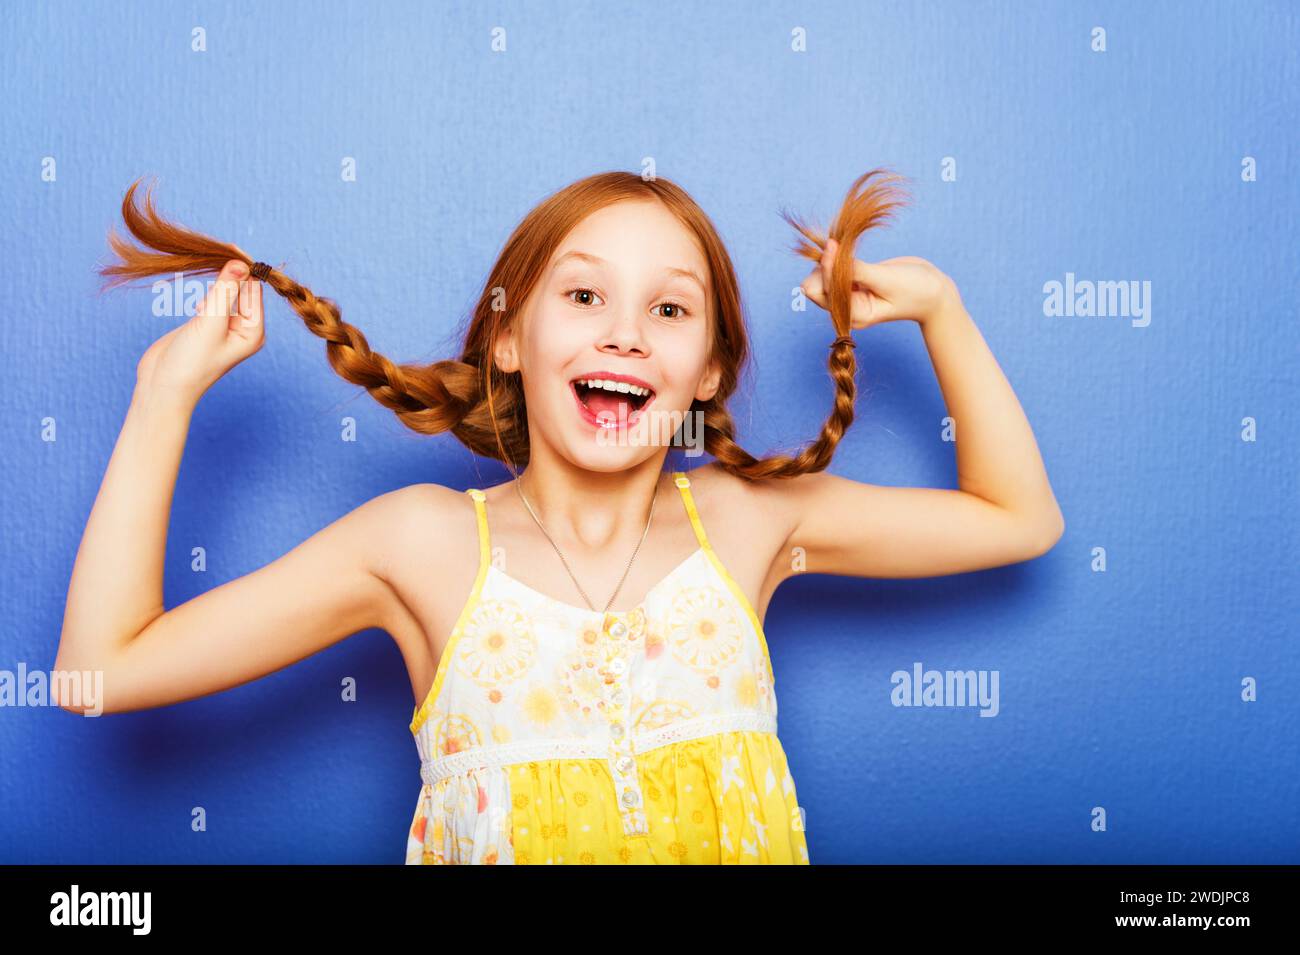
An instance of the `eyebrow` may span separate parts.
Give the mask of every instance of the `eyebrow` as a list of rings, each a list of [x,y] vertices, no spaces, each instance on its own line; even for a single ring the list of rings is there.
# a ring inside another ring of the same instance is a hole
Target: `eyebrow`
[[[558,258],[552,268],[557,269],[569,259],[577,259],[598,266],[608,265],[607,261],[592,254],[577,250],[571,250]],[[695,281],[700,287],[701,291],[707,291],[706,284],[699,274],[694,270],[677,267],[670,267],[665,269],[666,274],[683,277]]]

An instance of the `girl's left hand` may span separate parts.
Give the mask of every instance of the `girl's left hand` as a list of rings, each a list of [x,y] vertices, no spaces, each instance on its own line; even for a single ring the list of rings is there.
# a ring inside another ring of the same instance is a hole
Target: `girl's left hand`
[[[922,324],[961,301],[955,283],[933,264],[921,258],[906,255],[873,264],[854,259],[850,328],[859,329],[887,321],[912,320]],[[828,241],[821,261],[801,284],[806,296],[825,310],[831,310],[827,290],[838,243],[833,239]]]

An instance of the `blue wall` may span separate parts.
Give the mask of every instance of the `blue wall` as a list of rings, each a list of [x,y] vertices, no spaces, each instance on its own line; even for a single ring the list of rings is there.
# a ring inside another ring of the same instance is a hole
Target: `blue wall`
[[[739,266],[757,354],[751,386],[734,404],[743,444],[755,453],[812,439],[830,407],[825,313],[792,314],[789,294],[807,273],[779,207],[828,220],[856,175],[880,164],[912,177],[914,201],[893,227],[863,240],[859,257],[925,256],[951,275],[1029,415],[1068,525],[1052,552],[1029,564],[945,578],[891,582],[815,575],[786,582],[767,614],[786,746],[807,820],[813,862],[1300,862],[1296,618],[1296,163],[1297,15],[1294,3],[789,4],[441,4],[412,3],[382,15],[375,5],[195,4],[7,4],[3,11],[3,234],[4,622],[0,669],[52,667],[75,550],[130,398],[138,356],[172,321],[151,316],[148,289],[95,294],[125,186],[156,173],[162,211],[276,264],[341,307],[381,352],[405,360],[445,358],[507,232],[545,194],[585,174],[654,161],[713,215]],[[400,862],[421,779],[408,730],[413,695],[396,647],[371,630],[264,680],[201,700],[92,722],[53,708],[0,708],[0,862]],[[369,497],[417,481],[483,486],[508,476],[445,435],[422,440],[327,367],[323,346],[279,299],[268,298],[268,343],[209,392],[195,414],[173,506],[166,578],[168,607],[268,562]],[[939,437],[944,406],[916,326],[896,322],[859,333],[860,411],[830,470],[869,483],[955,487],[954,447]],[[1001,711],[894,707],[890,675],[919,661],[925,668],[998,671]],[[1151,282],[1150,319],[1044,315],[1044,283],[1075,279]],[[186,554],[206,546],[210,571],[190,573]],[[340,704],[339,681],[356,677],[360,701]],[[337,437],[343,415],[358,419],[357,443]],[[193,806],[207,807],[208,832],[189,831]],[[1242,702],[1242,679],[1258,680],[1258,702]],[[1093,806],[1107,810],[1107,831],[1090,830]],[[795,27],[806,28],[807,52],[790,50]],[[205,28],[207,52],[191,51],[193,28]],[[489,47],[496,26],[507,28],[504,54]],[[356,182],[341,181],[344,157],[356,160]],[[41,440],[44,418],[57,421],[57,441]],[[1257,440],[1242,441],[1243,418],[1257,422]]]

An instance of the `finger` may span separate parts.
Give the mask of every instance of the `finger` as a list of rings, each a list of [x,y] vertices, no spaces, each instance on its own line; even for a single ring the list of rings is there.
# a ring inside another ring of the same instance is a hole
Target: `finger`
[[[251,317],[251,287],[256,282],[250,278],[239,282],[238,305],[239,319],[241,324],[249,324]]]
[[[888,304],[868,291],[853,290],[850,297],[851,301],[850,313],[853,327],[858,328],[864,328],[884,319],[884,312],[888,308]]]
[[[803,290],[806,297],[822,308],[829,310],[829,306],[825,291],[825,286],[821,265],[814,268],[801,284]]]
[[[255,334],[261,321],[260,304],[254,297],[258,294],[255,290],[260,288],[261,283],[253,279],[249,279],[241,283],[240,294],[240,315],[236,323],[232,318],[232,329],[245,333],[251,332]]]
[[[223,330],[227,328],[231,311],[239,292],[239,281],[248,275],[248,267],[238,260],[230,260],[223,268],[200,308],[199,313],[200,322],[207,326],[219,327]]]
[[[238,283],[238,289],[234,303],[231,308],[227,327],[229,331],[242,333],[247,323],[248,307],[248,300],[250,279],[244,279]]]
[[[829,239],[824,247],[820,262],[822,283],[824,288],[829,288],[831,284],[833,265],[838,246],[837,240]]]
[[[262,295],[263,283],[260,281],[255,281],[251,283],[251,308],[248,314],[254,318],[257,323],[261,323],[263,316],[263,308]]]
[[[868,290],[880,298],[889,299],[897,290],[896,274],[888,262],[871,263],[855,259],[853,266],[853,285],[855,290]]]
[[[853,291],[852,296],[852,314],[854,327],[863,328],[884,322],[895,320],[900,317],[899,309],[887,300],[869,291]]]
[[[229,332],[223,344],[226,353],[237,361],[242,361],[260,348],[264,340],[261,303],[258,291],[261,283],[251,277],[242,283],[239,294],[239,311],[229,318]]]

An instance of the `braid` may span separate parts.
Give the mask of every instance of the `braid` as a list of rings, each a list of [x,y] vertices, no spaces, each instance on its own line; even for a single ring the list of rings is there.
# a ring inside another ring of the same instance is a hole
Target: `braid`
[[[528,460],[527,435],[520,435],[515,423],[522,420],[522,391],[516,373],[512,386],[498,390],[480,367],[467,360],[444,359],[430,364],[397,363],[371,350],[362,331],[342,320],[336,303],[315,293],[274,269],[265,279],[302,318],[308,330],[326,341],[327,358],[333,370],[347,381],[364,387],[379,403],[393,411],[403,424],[421,434],[434,434],[451,431],[476,454],[522,464]]]
[[[219,274],[227,261],[239,259],[286,301],[313,334],[325,341],[329,365],[345,380],[361,386],[412,430],[426,435],[450,431],[474,453],[505,462],[514,470],[527,464],[530,449],[521,373],[502,373],[493,358],[495,339],[505,325],[496,295],[508,288],[510,302],[525,302],[555,246],[573,225],[604,204],[626,198],[651,198],[667,205],[705,247],[714,279],[719,321],[713,353],[723,368],[722,382],[712,398],[693,407],[703,415],[704,446],[724,469],[744,479],[786,478],[825,469],[854,418],[856,359],[850,329],[854,246],[860,234],[885,222],[904,201],[895,186],[900,178],[877,168],[856,179],[828,232],[815,231],[787,213],[782,215],[803,237],[794,252],[818,263],[830,238],[840,243],[826,294],[835,335],[827,363],[835,389],[832,410],[816,439],[794,454],[754,458],[735,441],[735,425],[726,406],[746,357],[747,345],[735,271],[714,226],[684,190],[665,179],[645,180],[633,172],[609,172],[587,177],[551,196],[528,214],[508,241],[479,300],[459,359],[399,364],[372,350],[363,332],[343,320],[336,302],[319,296],[277,268],[255,261],[240,249],[166,220],[154,209],[151,189],[146,191],[143,211],[134,204],[139,180],[129,187],[122,205],[123,220],[143,249],[110,232],[109,243],[120,260],[100,269],[108,288],[131,280],[171,274]]]
[[[832,352],[827,362],[835,387],[833,408],[817,439],[795,455],[772,455],[760,460],[755,458],[734,441],[734,421],[725,406],[707,407],[704,413],[705,447],[723,469],[744,479],[787,478],[824,470],[830,463],[835,448],[854,420],[856,388],[855,376],[856,364],[852,348],[839,345]]]
[[[860,234],[885,222],[905,200],[897,185],[903,178],[876,168],[856,179],[827,235],[810,228],[786,212],[782,216],[805,237],[792,251],[818,263],[829,238],[839,242],[828,293],[832,324],[837,336],[829,352],[828,367],[835,389],[832,410],[818,437],[795,455],[775,455],[759,460],[735,443],[733,419],[717,396],[704,407],[705,446],[723,469],[743,479],[787,478],[826,469],[835,449],[855,418],[856,364],[854,343],[850,335],[852,278],[854,249]],[[867,184],[874,175],[883,177],[874,183]]]
[[[404,424],[421,433],[433,434],[447,430],[462,419],[475,402],[477,378],[476,370],[458,361],[446,360],[425,366],[396,363],[371,349],[365,336],[359,329],[342,319],[339,308],[333,300],[317,295],[277,269],[272,269],[264,281],[282,296],[303,321],[308,330],[325,341],[327,358],[334,371],[349,382],[362,386],[383,406],[395,412]]]
[[[362,331],[342,320],[338,304],[313,292],[278,269],[253,261],[243,250],[166,220],[154,207],[151,187],[146,189],[143,211],[134,202],[139,179],[129,187],[122,205],[123,220],[143,249],[110,232],[109,243],[119,260],[100,269],[107,289],[137,279],[180,272],[187,274],[219,274],[225,263],[235,258],[257,269],[257,276],[284,298],[312,333],[325,340],[328,362],[339,376],[364,388],[412,430],[428,435],[450,430],[476,452],[495,457],[498,442],[483,400],[484,376],[472,361],[443,360],[428,364],[398,364],[371,349]],[[507,400],[507,416],[513,411],[513,403]],[[518,437],[510,434],[508,443],[514,444]]]

